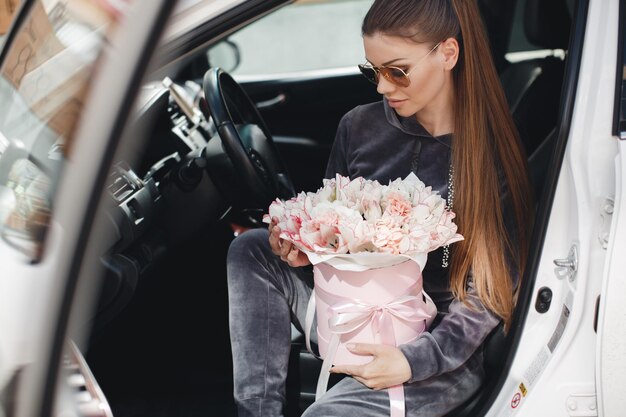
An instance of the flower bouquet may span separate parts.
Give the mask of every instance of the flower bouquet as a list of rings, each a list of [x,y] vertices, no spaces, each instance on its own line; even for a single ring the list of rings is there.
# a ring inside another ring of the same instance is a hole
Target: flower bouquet
[[[310,301],[306,327],[307,348],[309,344],[310,326],[316,313],[319,351],[324,361],[318,383],[317,398],[325,392],[328,380],[328,371],[333,364],[357,364],[369,362],[373,357],[354,355],[345,348],[346,343],[382,343],[396,346],[414,339],[425,330],[436,314],[436,306],[423,290],[421,272],[426,264],[428,252],[463,239],[453,221],[455,214],[447,208],[445,200],[412,173],[403,179],[399,178],[386,185],[360,177],[353,179],[339,175],[332,179],[323,179],[323,186],[316,192],[303,192],[288,201],[277,200],[272,203],[264,220],[277,219],[281,238],[291,242],[308,257],[314,269],[314,292]],[[390,388],[390,398],[394,388],[403,397],[402,387]]]

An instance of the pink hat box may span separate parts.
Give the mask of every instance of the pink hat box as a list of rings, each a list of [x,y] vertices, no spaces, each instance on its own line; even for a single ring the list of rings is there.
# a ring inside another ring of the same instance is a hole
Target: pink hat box
[[[358,355],[351,352],[344,346],[349,343],[369,343],[378,344],[385,343],[376,323],[385,309],[389,306],[411,298],[409,303],[401,307],[405,310],[412,306],[421,307],[422,315],[427,311],[429,318],[406,320],[393,314],[388,314],[386,324],[392,323],[395,346],[413,341],[426,329],[436,314],[436,308],[430,299],[423,292],[421,268],[417,263],[411,260],[407,260],[395,265],[361,271],[352,271],[340,270],[324,262],[314,265],[314,277],[318,343],[320,357],[326,358],[330,342],[333,335],[330,324],[338,306],[349,313],[359,309],[368,311],[369,318],[365,319],[361,316],[360,325],[349,332],[340,334],[340,344],[332,361],[334,365],[353,364],[366,364],[374,358],[369,355]]]

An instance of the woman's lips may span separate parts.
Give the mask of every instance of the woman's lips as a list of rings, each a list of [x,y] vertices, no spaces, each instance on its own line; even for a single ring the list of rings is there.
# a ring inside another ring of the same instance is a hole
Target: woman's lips
[[[405,99],[395,99],[387,98],[388,103],[390,107],[395,108],[399,107],[407,100]]]

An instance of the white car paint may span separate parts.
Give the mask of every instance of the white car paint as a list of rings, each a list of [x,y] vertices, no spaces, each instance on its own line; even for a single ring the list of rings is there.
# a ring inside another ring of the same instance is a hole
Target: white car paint
[[[623,389],[625,385],[624,373],[600,376],[596,386],[596,376],[601,374],[602,368],[596,368],[596,362],[606,360],[606,349],[597,349],[607,334],[611,340],[621,333],[621,339],[609,342],[612,348],[625,341],[623,335],[626,321],[603,320],[607,308],[601,308],[598,334],[593,330],[597,299],[603,287],[620,286],[609,282],[622,277],[604,274],[607,260],[606,237],[612,217],[617,219],[619,207],[611,217],[605,209],[616,196],[616,174],[614,160],[623,144],[612,133],[616,78],[619,1],[590,2],[578,88],[566,153],[560,174],[534,290],[534,295],[542,286],[549,286],[553,292],[552,306],[547,314],[539,314],[531,307],[511,371],[495,405],[488,416],[615,416],[624,414],[624,407],[604,408],[613,402],[623,403]],[[557,276],[553,260],[566,258],[572,245],[578,246],[578,270],[574,281]],[[616,246],[614,227],[608,241],[608,253],[622,252],[626,246]],[[546,347],[552,337],[562,331],[562,335],[552,354]],[[607,387],[612,401],[598,404],[602,387]],[[569,318],[564,317],[564,305],[570,310]],[[559,329],[559,320],[567,323],[563,329]]]

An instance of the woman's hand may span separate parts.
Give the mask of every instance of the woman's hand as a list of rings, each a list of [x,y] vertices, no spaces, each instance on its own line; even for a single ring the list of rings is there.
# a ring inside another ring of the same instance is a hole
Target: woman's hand
[[[302,267],[311,263],[305,253],[301,252],[297,247],[290,242],[280,238],[280,229],[277,225],[277,219],[272,217],[269,227],[270,236],[269,237],[269,242],[273,253],[293,267]]]
[[[360,344],[349,344],[345,346],[353,353],[361,355],[373,355],[374,359],[369,363],[362,365],[347,365],[333,366],[330,371],[332,373],[341,373],[350,375],[363,384],[368,387],[375,390],[379,390],[402,384],[411,378],[411,369],[408,361],[400,349],[396,347],[387,345],[358,343]]]

